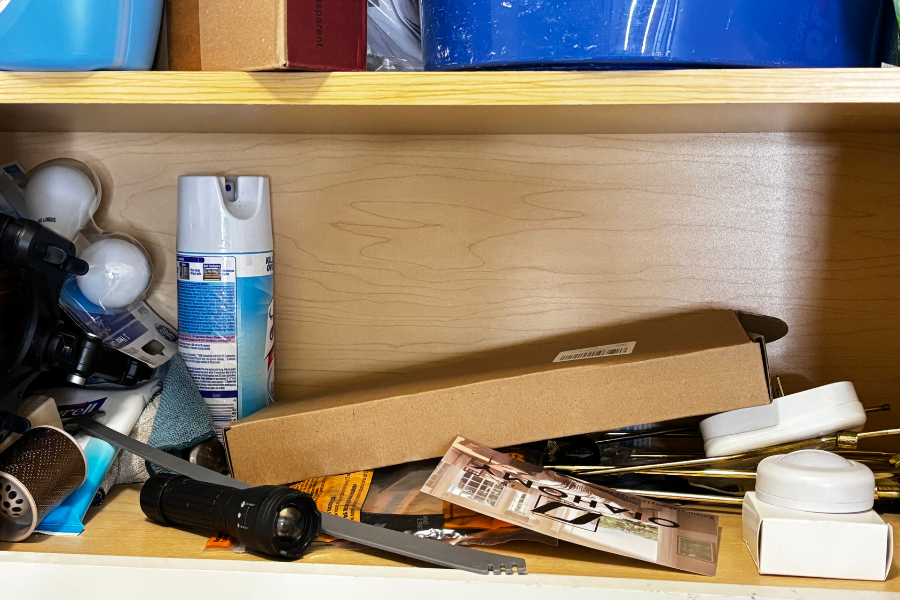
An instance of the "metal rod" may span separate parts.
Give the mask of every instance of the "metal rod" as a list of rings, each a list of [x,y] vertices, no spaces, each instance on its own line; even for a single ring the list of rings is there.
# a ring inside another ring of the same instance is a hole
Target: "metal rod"
[[[702,453],[639,453],[635,452],[630,454],[629,457],[633,459],[658,458],[681,458],[685,459],[706,456]]]
[[[865,451],[845,449],[835,449],[834,452],[858,461],[885,462],[896,456],[900,463],[900,454],[889,452]],[[705,455],[698,453],[631,453],[629,459],[704,459]],[[545,468],[562,471],[600,470],[610,468],[610,466],[578,465],[545,465]],[[658,464],[648,464],[647,467],[656,467]]]
[[[706,456],[701,453],[643,453],[631,453],[628,458],[631,459],[686,459],[703,458]],[[609,468],[608,466],[579,465],[544,465],[544,468],[562,471],[575,471],[600,469]],[[655,466],[655,464],[651,463],[646,466]],[[890,453],[889,456],[894,456]]]
[[[639,490],[620,488],[611,488],[618,492],[642,497],[666,500],[679,500],[697,502],[705,502],[732,505],[740,505],[744,502],[742,497],[734,497],[699,494],[685,494],[673,492]]]
[[[880,437],[900,434],[900,428],[895,429],[891,429],[868,432],[864,432],[856,433],[857,440],[862,439]]]
[[[582,476],[593,475],[603,475],[645,471],[649,469],[667,469],[710,465],[737,460],[759,458],[814,447],[825,446],[830,450],[846,449],[855,450],[859,439],[879,437],[900,434],[900,429],[889,429],[862,433],[846,431],[840,431],[833,435],[822,436],[768,447],[746,452],[723,456],[700,459],[621,467],[600,466],[596,467],[582,467],[578,470],[569,470]]]
[[[637,496],[665,500],[678,500],[696,502],[701,502],[726,505],[741,505],[743,502],[743,497],[734,497],[714,495],[682,493],[675,492],[655,491],[621,488],[611,488],[618,492]],[[874,494],[875,499],[893,499],[900,498],[900,489],[875,489]]]
[[[689,478],[741,479],[756,479],[756,471],[734,470],[680,470],[676,469],[670,470],[661,470],[650,470],[642,471],[641,474],[650,475],[668,475]],[[877,471],[873,472],[875,479],[880,480],[892,479],[900,474],[900,470],[895,470],[891,471]]]
[[[864,409],[866,413],[879,412],[886,412],[891,411],[891,404],[887,403],[879,406],[866,408]]]
[[[703,466],[737,460],[769,456],[822,445],[835,447],[837,439],[835,435],[816,438],[783,444],[752,451],[723,456],[691,460],[675,461],[664,463],[651,464],[621,467],[581,467],[581,470],[575,471],[580,475],[603,475],[645,471],[649,469],[667,469],[683,467]],[[553,469],[556,467],[547,467]]]
[[[610,439],[600,439],[594,441],[598,444],[605,444],[644,438],[651,437],[664,436],[672,434],[687,432],[697,432],[697,426],[686,427],[658,430],[654,430],[620,434],[620,432],[611,432],[604,434],[614,436]]]
[[[859,457],[862,458],[868,458],[873,460],[878,459],[887,460],[897,455],[896,453],[890,452],[867,451],[855,450],[848,450],[840,449],[835,451],[837,453],[843,456],[847,457],[847,456],[855,458]]]
[[[650,475],[669,475],[689,478],[693,477],[704,478],[750,479],[755,479],[757,474],[753,471],[729,470],[717,470],[713,469],[705,470],[684,470],[674,469],[672,470],[653,469],[640,472],[643,474]]]

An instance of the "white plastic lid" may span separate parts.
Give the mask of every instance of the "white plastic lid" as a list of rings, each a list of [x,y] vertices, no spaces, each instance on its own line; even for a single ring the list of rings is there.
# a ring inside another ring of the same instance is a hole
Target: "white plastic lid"
[[[756,496],[760,501],[786,508],[810,512],[839,514],[865,511],[871,509],[874,503],[875,479],[871,470],[862,464],[823,450],[801,450],[788,454],[769,457],[760,462],[757,469]]]
[[[239,253],[268,252],[273,250],[273,240],[268,178],[259,176],[240,176],[235,178],[215,176],[180,176],[178,182],[178,210],[176,252],[199,253]]]
[[[796,417],[803,418],[813,412],[823,411],[848,404],[861,405],[852,382],[844,381],[814,388],[774,399],[771,404],[725,412],[704,419],[699,425],[704,442],[719,437],[759,430],[774,426]]]

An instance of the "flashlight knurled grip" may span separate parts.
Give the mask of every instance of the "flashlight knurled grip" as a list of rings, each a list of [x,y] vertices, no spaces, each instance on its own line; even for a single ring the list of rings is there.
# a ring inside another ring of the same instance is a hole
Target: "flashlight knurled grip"
[[[222,510],[216,511],[217,502],[226,501],[229,495],[226,489],[180,476],[166,477],[153,477],[145,484],[141,494],[141,505],[146,515],[154,520],[168,524],[220,530],[224,523],[217,523],[217,514],[222,514]],[[167,485],[177,479],[179,485]]]

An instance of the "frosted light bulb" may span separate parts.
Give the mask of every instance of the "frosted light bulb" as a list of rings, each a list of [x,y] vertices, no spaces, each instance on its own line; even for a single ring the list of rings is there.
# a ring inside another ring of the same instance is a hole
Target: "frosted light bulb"
[[[89,270],[87,274],[77,277],[77,283],[80,290],[89,301],[106,309],[122,308],[139,299],[149,286],[152,272],[151,265],[145,253],[137,246],[129,241],[117,238],[104,238],[88,246],[79,256],[89,264]]]
[[[36,171],[30,178],[24,192],[24,203],[28,213],[27,217],[38,222],[57,233],[71,240],[90,220],[96,207],[96,191],[90,178],[76,168],[65,165],[51,165]]]

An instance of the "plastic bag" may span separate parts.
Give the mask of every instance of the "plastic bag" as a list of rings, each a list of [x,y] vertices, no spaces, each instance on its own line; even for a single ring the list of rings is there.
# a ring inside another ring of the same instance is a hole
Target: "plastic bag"
[[[894,0],[894,6],[893,11],[889,4],[887,7],[882,29],[882,56],[883,66],[900,66],[900,0]]]
[[[368,30],[367,39],[367,71],[423,71],[419,0],[368,0],[367,11]]]

